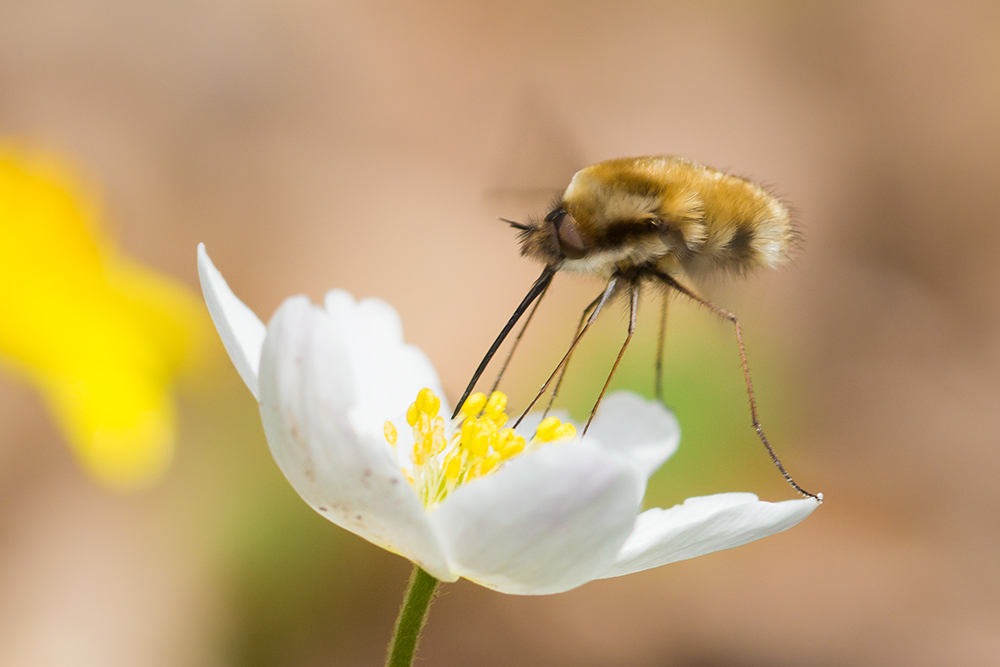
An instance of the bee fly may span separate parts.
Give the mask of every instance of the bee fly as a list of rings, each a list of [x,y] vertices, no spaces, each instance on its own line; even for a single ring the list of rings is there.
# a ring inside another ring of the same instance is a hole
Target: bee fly
[[[520,422],[559,375],[545,411],[551,408],[574,350],[607,303],[618,294],[629,295],[630,315],[627,336],[588,420],[584,436],[634,334],[641,286],[650,282],[664,288],[656,366],[656,397],[662,401],[662,359],[669,292],[675,291],[705,307],[734,325],[754,430],[787,482],[804,496],[822,499],[802,489],[788,474],[767,439],[760,424],[738,317],[702,298],[679,281],[677,276],[721,272],[743,275],[758,268],[773,268],[785,263],[798,238],[787,206],[756,183],[675,156],[614,159],[578,171],[553,209],[541,221],[505,221],[520,231],[521,254],[541,262],[545,267],[479,364],[457,406],[455,417],[499,347],[530,306],[534,303],[494,383],[495,389],[531,319],[556,273],[565,270],[594,274],[606,280],[606,287],[584,310],[570,348],[516,423]]]

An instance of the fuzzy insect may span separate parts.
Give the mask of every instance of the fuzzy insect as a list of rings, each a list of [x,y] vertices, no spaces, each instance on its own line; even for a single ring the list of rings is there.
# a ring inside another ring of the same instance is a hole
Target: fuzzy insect
[[[744,275],[757,269],[778,267],[787,261],[799,238],[786,205],[759,184],[676,156],[618,158],[592,165],[576,173],[560,199],[542,220],[508,223],[520,230],[521,254],[543,263],[544,269],[482,360],[458,404],[456,415],[501,344],[528,308],[535,303],[494,383],[495,389],[554,275],[561,270],[594,274],[607,280],[605,290],[585,308],[571,346],[521,417],[541,398],[555,379],[556,383],[545,412],[556,397],[572,353],[608,301],[620,292],[629,294],[630,316],[627,336],[587,423],[585,434],[635,331],[641,285],[651,282],[665,287],[656,364],[656,395],[662,402],[662,355],[666,321],[667,294],[673,289],[734,324],[754,428],[772,459],[790,485],[805,496],[819,498],[801,488],[786,471],[765,436],[758,417],[739,321],[735,315],[705,300],[678,280],[681,275],[703,275],[718,272]]]

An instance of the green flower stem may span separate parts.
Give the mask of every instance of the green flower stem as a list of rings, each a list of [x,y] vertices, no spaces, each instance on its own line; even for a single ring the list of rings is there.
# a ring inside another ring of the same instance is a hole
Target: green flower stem
[[[385,667],[410,667],[412,663],[418,641],[426,620],[430,603],[434,596],[439,581],[418,566],[414,565],[405,598],[397,620],[388,658]]]

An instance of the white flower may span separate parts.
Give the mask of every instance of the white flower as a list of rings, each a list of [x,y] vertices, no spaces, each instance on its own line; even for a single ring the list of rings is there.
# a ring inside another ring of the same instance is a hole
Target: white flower
[[[768,504],[745,492],[691,498],[674,508],[641,511],[647,478],[676,450],[680,433],[675,418],[663,406],[624,392],[607,397],[584,440],[577,439],[572,426],[549,423],[535,435],[538,419],[518,436],[502,429],[505,416],[495,403],[477,421],[478,405],[468,409],[467,434],[436,414],[447,413],[435,370],[420,349],[404,343],[398,315],[388,304],[371,298],[357,302],[344,291],[331,291],[320,308],[302,296],[286,299],[266,327],[234,294],[199,245],[199,271],[206,302],[226,348],[242,378],[258,400],[265,433],[275,460],[296,491],[313,509],[336,524],[409,559],[440,580],[453,581],[461,576],[498,591],[516,594],[549,594],[568,590],[594,579],[617,576],[737,546],[786,529],[806,518],[819,504],[810,498]]]

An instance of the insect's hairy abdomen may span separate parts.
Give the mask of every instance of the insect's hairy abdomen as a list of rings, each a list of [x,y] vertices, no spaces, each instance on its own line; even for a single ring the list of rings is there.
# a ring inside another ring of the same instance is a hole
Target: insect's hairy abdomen
[[[760,186],[748,180],[716,171],[718,176],[712,179],[712,185],[702,190],[707,234],[702,248],[686,268],[696,273],[699,269],[718,268],[738,273],[744,273],[761,268],[774,268],[786,263],[798,237],[787,206]]]

